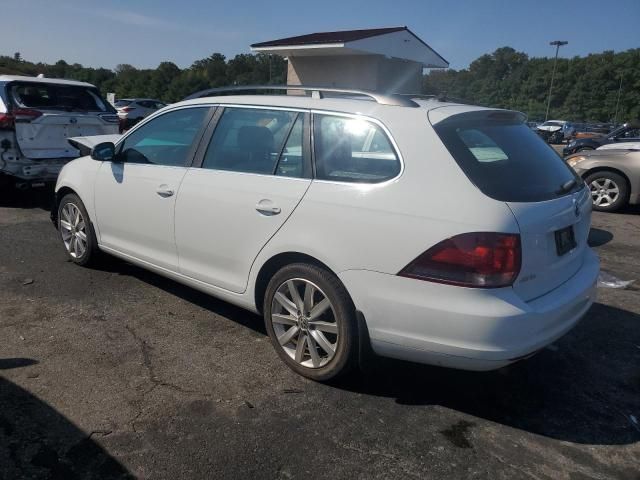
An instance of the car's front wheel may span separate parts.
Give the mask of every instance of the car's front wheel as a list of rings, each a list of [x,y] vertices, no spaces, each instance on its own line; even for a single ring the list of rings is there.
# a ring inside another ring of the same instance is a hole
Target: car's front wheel
[[[274,275],[268,285],[265,296],[263,309],[266,328],[273,345],[281,359],[294,371],[304,376],[317,381],[327,381],[344,374],[354,366],[357,348],[357,329],[354,306],[345,288],[335,275],[323,268],[313,265],[300,263],[285,266]]]
[[[629,197],[629,188],[626,179],[614,172],[608,171],[600,171],[589,175],[585,180],[591,191],[594,210],[609,212],[617,211],[628,203]]]
[[[69,259],[75,263],[81,265],[87,265],[94,261],[98,253],[97,248],[97,243],[94,230],[85,207],[83,203],[77,195],[71,193],[64,196],[60,202],[58,208],[58,230],[65,250]]]

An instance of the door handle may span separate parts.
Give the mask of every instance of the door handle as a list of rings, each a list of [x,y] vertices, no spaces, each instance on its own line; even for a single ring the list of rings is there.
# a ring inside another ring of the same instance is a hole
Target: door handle
[[[165,184],[161,184],[156,191],[158,195],[164,198],[170,197],[174,195],[175,192]]]
[[[267,216],[276,215],[281,213],[281,208],[273,204],[273,202],[269,200],[261,200],[255,207],[258,212]]]

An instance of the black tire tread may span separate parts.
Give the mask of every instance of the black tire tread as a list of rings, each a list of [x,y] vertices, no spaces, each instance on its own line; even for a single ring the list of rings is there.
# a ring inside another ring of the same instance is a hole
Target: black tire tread
[[[85,219],[86,226],[88,234],[88,244],[86,253],[80,258],[74,258],[69,255],[65,247],[65,251],[69,260],[81,266],[90,266],[95,264],[99,259],[99,251],[96,237],[92,222],[84,205],[84,204],[78,195],[74,193],[65,194],[58,205],[58,229],[60,229],[60,216],[63,205],[70,202],[77,205]],[[60,238],[62,242],[61,233]]]
[[[358,362],[358,330],[355,309],[350,296],[341,281],[331,272],[326,269],[316,265],[304,263],[294,263],[283,267],[274,274],[267,287],[263,301],[264,320],[267,331],[274,347],[280,357],[292,370],[301,375],[316,381],[326,382],[334,380],[347,374]],[[326,366],[316,369],[306,368],[295,363],[280,347],[270,324],[271,299],[278,287],[286,278],[305,278],[317,284],[329,297],[334,296],[331,300],[342,325],[341,338],[334,359]]]

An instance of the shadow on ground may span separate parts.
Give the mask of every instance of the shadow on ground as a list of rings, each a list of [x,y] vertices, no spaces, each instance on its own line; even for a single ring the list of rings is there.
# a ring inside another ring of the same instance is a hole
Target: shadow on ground
[[[62,480],[87,479],[129,479],[134,478],[123,466],[106,452],[103,448],[54,409],[14,383],[0,377],[0,478],[12,479],[27,478]],[[0,369],[18,368],[38,363],[34,360],[20,358],[0,358]]]
[[[632,420],[640,418],[640,316],[628,311],[597,303],[579,325],[562,339],[532,358],[495,372],[466,372],[374,357],[363,372],[352,375],[332,386],[341,390],[395,399],[398,404],[410,406],[439,405],[483,419],[551,438],[577,443],[596,445],[628,444],[640,441],[640,426]],[[105,270],[131,276],[255,331],[265,334],[263,321],[259,316],[117,259],[107,257]],[[463,421],[442,434],[457,446],[465,445],[465,434],[475,424]]]
[[[54,197],[54,187],[51,185],[24,190],[20,190],[10,185],[6,191],[0,191],[0,207],[22,209],[40,209],[50,211],[52,206]]]
[[[386,359],[374,359],[376,365],[366,375],[349,379],[335,386],[339,388],[364,394],[394,398],[398,404],[418,406],[425,405],[438,405],[494,422],[555,439],[583,444],[600,445],[630,444],[640,441],[640,356],[640,316],[627,311],[597,303],[579,326],[550,348],[542,350],[538,355],[496,372],[467,372],[420,365]],[[465,425],[452,425],[450,431],[444,433],[453,442],[464,442],[464,433],[474,426],[464,421]]]
[[[169,279],[110,255],[104,255],[93,268],[99,270],[133,277],[143,282],[151,285],[188,302],[196,305],[215,314],[226,318],[236,323],[262,334],[266,335],[266,331],[262,317],[251,312]]]

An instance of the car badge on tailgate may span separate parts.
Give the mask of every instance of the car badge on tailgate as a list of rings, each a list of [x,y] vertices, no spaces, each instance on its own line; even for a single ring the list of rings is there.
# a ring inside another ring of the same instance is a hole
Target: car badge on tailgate
[[[76,124],[78,120],[76,119],[78,118],[72,117],[71,117],[69,121],[70,121],[71,124]]]

